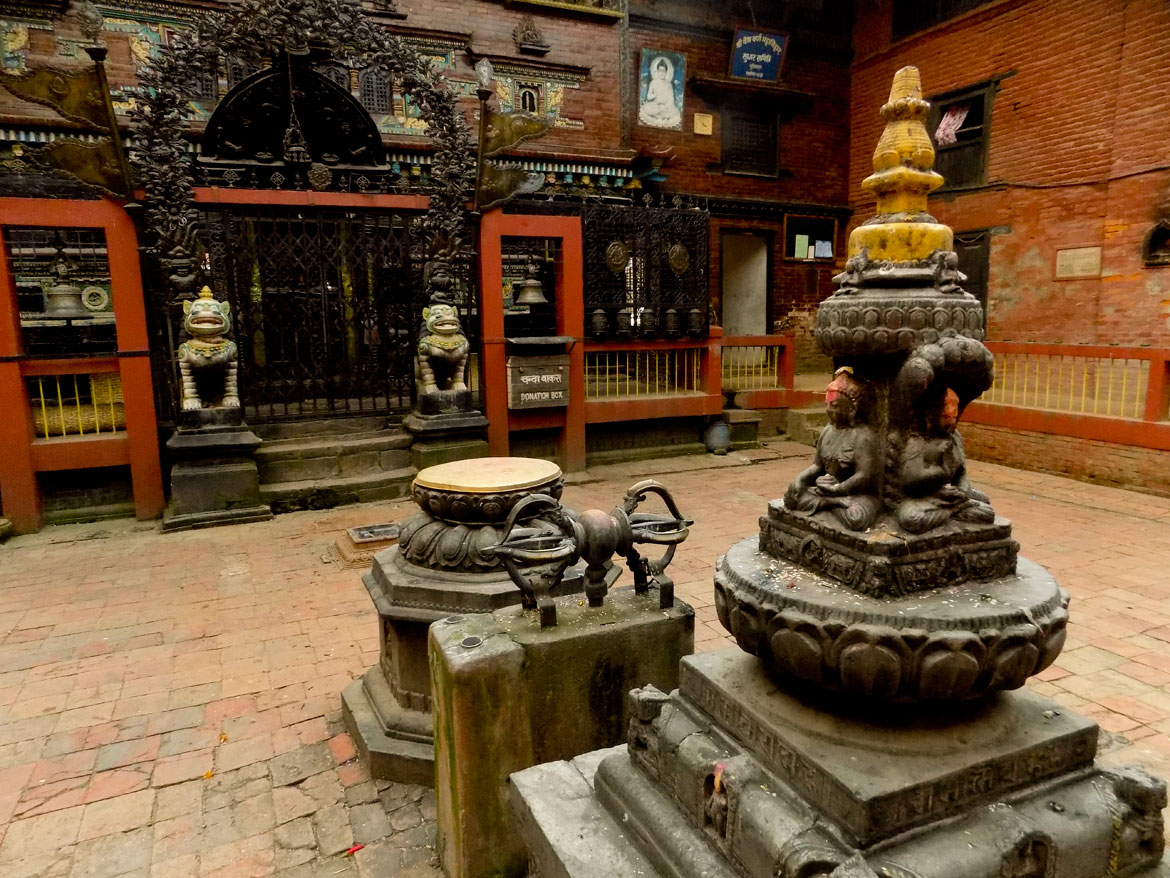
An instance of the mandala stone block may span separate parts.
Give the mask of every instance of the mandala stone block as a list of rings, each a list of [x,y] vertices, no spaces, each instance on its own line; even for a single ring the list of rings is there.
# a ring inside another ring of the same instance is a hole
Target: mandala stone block
[[[628,746],[520,771],[512,776],[513,804],[533,857],[529,874],[575,878],[612,875],[586,856],[582,846],[612,849],[615,860],[638,863],[641,878],[798,878],[812,876],[872,878],[1099,878],[1116,875],[1163,876],[1165,785],[1137,769],[1109,769],[1094,765],[1098,726],[1032,693],[1004,693],[961,707],[903,711],[795,697],[777,686],[757,661],[736,649],[688,657],[681,662],[679,690],[669,696],[648,686],[634,693]]]

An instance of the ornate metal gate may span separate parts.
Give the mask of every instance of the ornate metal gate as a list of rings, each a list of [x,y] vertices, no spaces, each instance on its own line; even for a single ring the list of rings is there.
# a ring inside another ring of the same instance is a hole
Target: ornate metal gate
[[[594,340],[615,337],[670,338],[685,334],[697,337],[705,336],[709,325],[707,275],[709,214],[704,209],[678,207],[666,208],[590,203],[583,208],[585,267],[585,305],[587,332]]]
[[[400,212],[358,212],[341,209],[262,207],[227,207],[204,212],[201,225],[206,235],[207,259],[203,267],[219,295],[230,302],[240,353],[240,390],[247,417],[255,421],[342,416],[347,414],[391,412],[411,406],[413,390],[413,360],[421,311],[423,246],[420,214]],[[475,320],[466,320],[464,328],[475,331]]]

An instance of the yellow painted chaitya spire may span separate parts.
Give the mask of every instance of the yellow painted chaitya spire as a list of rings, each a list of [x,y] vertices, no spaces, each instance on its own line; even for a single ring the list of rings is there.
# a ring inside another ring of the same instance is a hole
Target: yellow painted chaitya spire
[[[851,233],[848,250],[851,257],[866,249],[871,260],[904,263],[925,260],[936,250],[952,250],[953,234],[949,227],[938,223],[927,213],[927,195],[943,184],[943,177],[933,170],[935,152],[925,126],[930,104],[923,99],[919,71],[914,67],[904,67],[895,73],[888,101],[880,111],[887,124],[876,146],[873,158],[874,173],[863,181],[862,187],[877,198],[877,214]]]

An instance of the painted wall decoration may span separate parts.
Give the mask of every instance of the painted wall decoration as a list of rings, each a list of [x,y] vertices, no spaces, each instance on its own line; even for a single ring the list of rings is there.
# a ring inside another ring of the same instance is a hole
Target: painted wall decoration
[[[682,54],[649,48],[643,48],[641,58],[641,72],[639,98],[639,124],[651,127],[675,130],[682,130],[682,114],[684,103],[685,73],[685,58]]]
[[[501,73],[501,69],[507,70],[503,65],[496,68],[495,93],[501,110],[507,112],[520,111],[532,113],[538,116],[552,116],[554,128],[584,129],[584,120],[569,118],[563,114],[566,89],[579,89],[581,80],[569,77],[561,78],[547,74],[528,71],[513,74]]]
[[[788,37],[782,34],[764,32],[746,28],[737,28],[732,45],[729,76],[733,78],[774,83],[779,79]]]

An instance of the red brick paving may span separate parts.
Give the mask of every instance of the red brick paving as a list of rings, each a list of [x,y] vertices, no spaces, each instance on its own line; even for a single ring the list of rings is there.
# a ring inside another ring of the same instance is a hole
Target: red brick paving
[[[315,852],[279,843],[300,818],[320,821],[329,808],[368,801],[368,778],[347,736],[335,733],[339,691],[377,659],[377,624],[358,570],[340,569],[328,549],[344,527],[404,518],[408,504],[374,504],[281,516],[271,522],[163,536],[153,524],[122,521],[53,528],[0,546],[0,874],[65,874],[110,861],[132,878],[272,875],[313,858]],[[1105,731],[1104,761],[1142,764],[1163,777],[1170,776],[1170,516],[1169,500],[975,462],[970,468],[1000,513],[1012,519],[1024,554],[1050,568],[1073,598],[1069,641],[1057,663],[1029,685],[1093,717]],[[730,644],[711,603],[711,565],[732,542],[755,531],[758,515],[806,462],[809,449],[781,444],[752,454],[626,464],[596,470],[565,489],[565,503],[576,509],[614,506],[631,482],[655,473],[697,523],[671,569],[678,595],[696,608],[696,648],[705,651]],[[335,767],[296,786],[272,788],[266,761],[326,741]],[[417,846],[434,805],[398,785],[379,794]],[[339,874],[364,875],[381,859],[360,856],[338,861]]]

